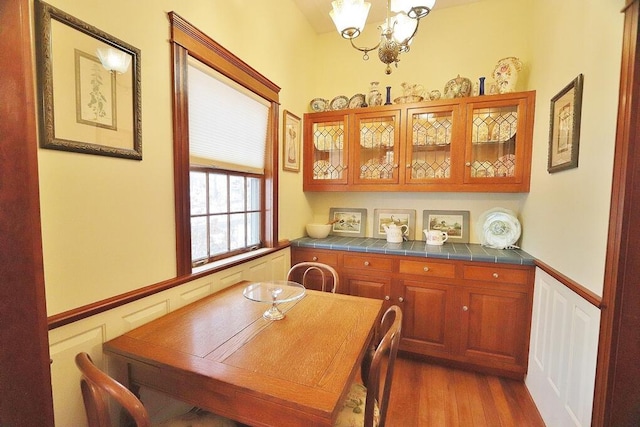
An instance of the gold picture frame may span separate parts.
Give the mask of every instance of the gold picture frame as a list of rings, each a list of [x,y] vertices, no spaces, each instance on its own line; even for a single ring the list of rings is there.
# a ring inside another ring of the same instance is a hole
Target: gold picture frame
[[[40,125],[40,146],[44,148],[138,160],[142,160],[141,129],[141,75],[140,50],[42,1],[36,0],[35,5],[35,16]],[[123,56],[130,61],[130,66],[122,72],[110,71],[103,67],[97,53],[98,49],[107,50]]]
[[[284,109],[283,116],[283,170],[287,171],[298,172],[300,171],[301,142],[302,137],[301,130],[301,121],[299,117]]]
[[[550,116],[549,146],[548,157],[548,173],[552,173],[578,167],[578,158],[580,134],[581,111],[583,84],[583,75],[579,74],[575,79],[566,86],[555,96],[551,99]]]

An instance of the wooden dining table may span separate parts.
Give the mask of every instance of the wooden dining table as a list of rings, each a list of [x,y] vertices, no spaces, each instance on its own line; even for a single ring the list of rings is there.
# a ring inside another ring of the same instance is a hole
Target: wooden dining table
[[[241,282],[181,308],[104,343],[103,350],[116,363],[126,363],[129,387],[145,386],[167,394],[175,398],[252,426],[332,426],[352,381],[359,379],[361,362],[373,338],[382,310],[382,300],[308,290],[301,299],[280,305],[285,317],[281,320],[266,320],[262,315],[269,305],[245,298],[242,290],[252,282]]]

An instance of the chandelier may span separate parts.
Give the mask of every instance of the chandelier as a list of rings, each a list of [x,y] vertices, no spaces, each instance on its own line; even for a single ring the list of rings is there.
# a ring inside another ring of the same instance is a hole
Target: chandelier
[[[333,0],[332,9],[329,13],[338,31],[342,37],[350,40],[352,47],[364,53],[363,60],[369,59],[368,53],[378,48],[378,57],[386,66],[385,74],[390,74],[392,70],[390,65],[394,64],[396,68],[401,53],[409,51],[410,45],[418,29],[419,20],[429,14],[436,0],[387,0],[387,16],[385,22],[378,27],[381,31],[381,40],[376,46],[370,48],[364,47],[359,47],[354,44],[354,39],[358,37],[363,30],[371,4],[362,0]],[[391,17],[391,12],[398,13]]]

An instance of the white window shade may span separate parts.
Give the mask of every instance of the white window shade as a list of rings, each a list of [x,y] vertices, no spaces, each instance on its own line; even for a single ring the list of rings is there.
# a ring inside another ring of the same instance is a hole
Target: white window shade
[[[191,165],[210,166],[239,171],[264,174],[268,121],[270,104],[266,101],[210,68],[190,58],[188,72],[189,130],[190,160]]]

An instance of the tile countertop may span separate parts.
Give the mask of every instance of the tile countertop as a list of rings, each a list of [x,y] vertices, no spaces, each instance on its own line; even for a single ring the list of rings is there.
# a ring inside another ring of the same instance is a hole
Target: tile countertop
[[[398,255],[456,260],[485,262],[526,265],[535,265],[535,258],[520,249],[495,249],[484,247],[479,244],[447,243],[441,246],[427,245],[425,241],[406,241],[402,243],[387,243],[385,239],[353,237],[330,236],[323,239],[317,239],[305,237],[291,241],[291,246],[324,249],[330,249],[346,251]]]

